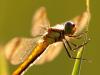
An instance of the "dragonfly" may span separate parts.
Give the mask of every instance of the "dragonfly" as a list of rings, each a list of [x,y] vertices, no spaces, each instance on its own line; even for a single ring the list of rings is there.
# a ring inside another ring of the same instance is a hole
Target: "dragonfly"
[[[88,0],[86,0],[86,8],[87,8],[81,15],[77,16],[71,20],[64,22],[60,24],[56,24],[55,26],[51,27],[50,26],[49,20],[48,20],[46,11],[45,7],[41,7],[38,9],[33,17],[32,24],[32,38],[16,37],[9,42],[8,43],[5,47],[5,52],[7,59],[9,59],[12,64],[16,65],[21,63],[18,68],[14,71],[12,75],[20,75],[24,73],[32,64],[42,64],[46,62],[52,61],[60,52],[63,49],[60,49],[64,46],[65,49],[69,57],[69,58],[76,59],[81,59],[79,58],[73,57],[70,53],[68,49],[68,48],[73,51],[76,50],[81,47],[88,43],[89,39],[86,38],[84,42],[80,45],[76,46],[75,44],[69,42],[71,41],[69,40],[74,40],[81,37],[82,35],[85,36],[85,34],[84,30],[88,28],[88,25],[90,18],[89,4]],[[72,48],[70,44],[71,44],[75,46],[75,48]]]

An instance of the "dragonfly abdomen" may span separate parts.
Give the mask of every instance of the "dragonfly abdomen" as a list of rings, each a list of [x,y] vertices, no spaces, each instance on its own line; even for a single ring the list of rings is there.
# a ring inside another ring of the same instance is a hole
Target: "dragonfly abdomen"
[[[23,71],[24,73],[26,69],[39,57],[45,50],[49,44],[48,41],[44,40],[39,40],[36,47],[35,47],[29,57],[18,67],[16,71],[13,71],[15,72],[11,75],[19,75],[23,73]]]

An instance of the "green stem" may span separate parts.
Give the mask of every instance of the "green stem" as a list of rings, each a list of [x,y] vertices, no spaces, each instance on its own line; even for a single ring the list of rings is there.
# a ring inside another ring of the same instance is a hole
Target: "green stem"
[[[72,75],[79,75],[80,71],[81,63],[81,59],[76,59],[75,62],[72,73]],[[83,47],[81,47],[78,52],[76,58],[82,58],[83,51]]]

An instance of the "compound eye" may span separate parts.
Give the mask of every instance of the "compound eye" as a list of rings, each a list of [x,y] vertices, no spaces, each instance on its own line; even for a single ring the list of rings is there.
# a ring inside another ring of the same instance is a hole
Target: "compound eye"
[[[64,30],[66,35],[72,34],[73,32],[74,27],[75,29],[75,24],[73,22],[69,21],[65,23],[65,26]]]
[[[68,26],[74,27],[76,25],[72,22],[70,21],[66,23],[65,26],[67,26],[70,27]]]

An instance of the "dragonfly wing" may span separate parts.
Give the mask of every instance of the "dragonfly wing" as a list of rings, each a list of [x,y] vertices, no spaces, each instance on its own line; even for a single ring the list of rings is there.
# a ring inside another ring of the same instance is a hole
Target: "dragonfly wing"
[[[84,12],[80,15],[75,17],[73,20],[75,22],[76,26],[76,30],[75,34],[76,36],[79,32],[80,33],[85,29],[89,30],[88,29],[88,25],[90,20],[91,15],[89,5],[89,0],[86,0],[86,11]]]
[[[63,49],[61,49],[63,45],[62,42],[56,42],[58,43],[54,43],[48,46],[44,53],[35,61],[36,66],[37,65],[42,64],[46,62],[52,61],[56,56],[57,58],[57,56],[61,51]]]
[[[80,15],[75,17],[72,21],[76,24],[76,30],[75,35],[79,34],[80,33],[86,28],[88,28],[88,24],[90,19],[90,13],[86,11],[84,12]]]
[[[32,32],[31,30],[32,36],[43,35],[46,31],[47,33],[47,30],[50,26],[50,24],[47,17],[46,9],[44,7],[40,7],[36,12],[34,16],[33,15],[32,26]]]
[[[8,60],[10,60],[11,63],[16,65],[17,64],[18,64],[24,61],[29,55],[35,46],[37,42],[40,38],[41,37],[37,37],[35,38],[15,38],[13,39],[9,42],[8,43],[5,47],[5,54]]]

